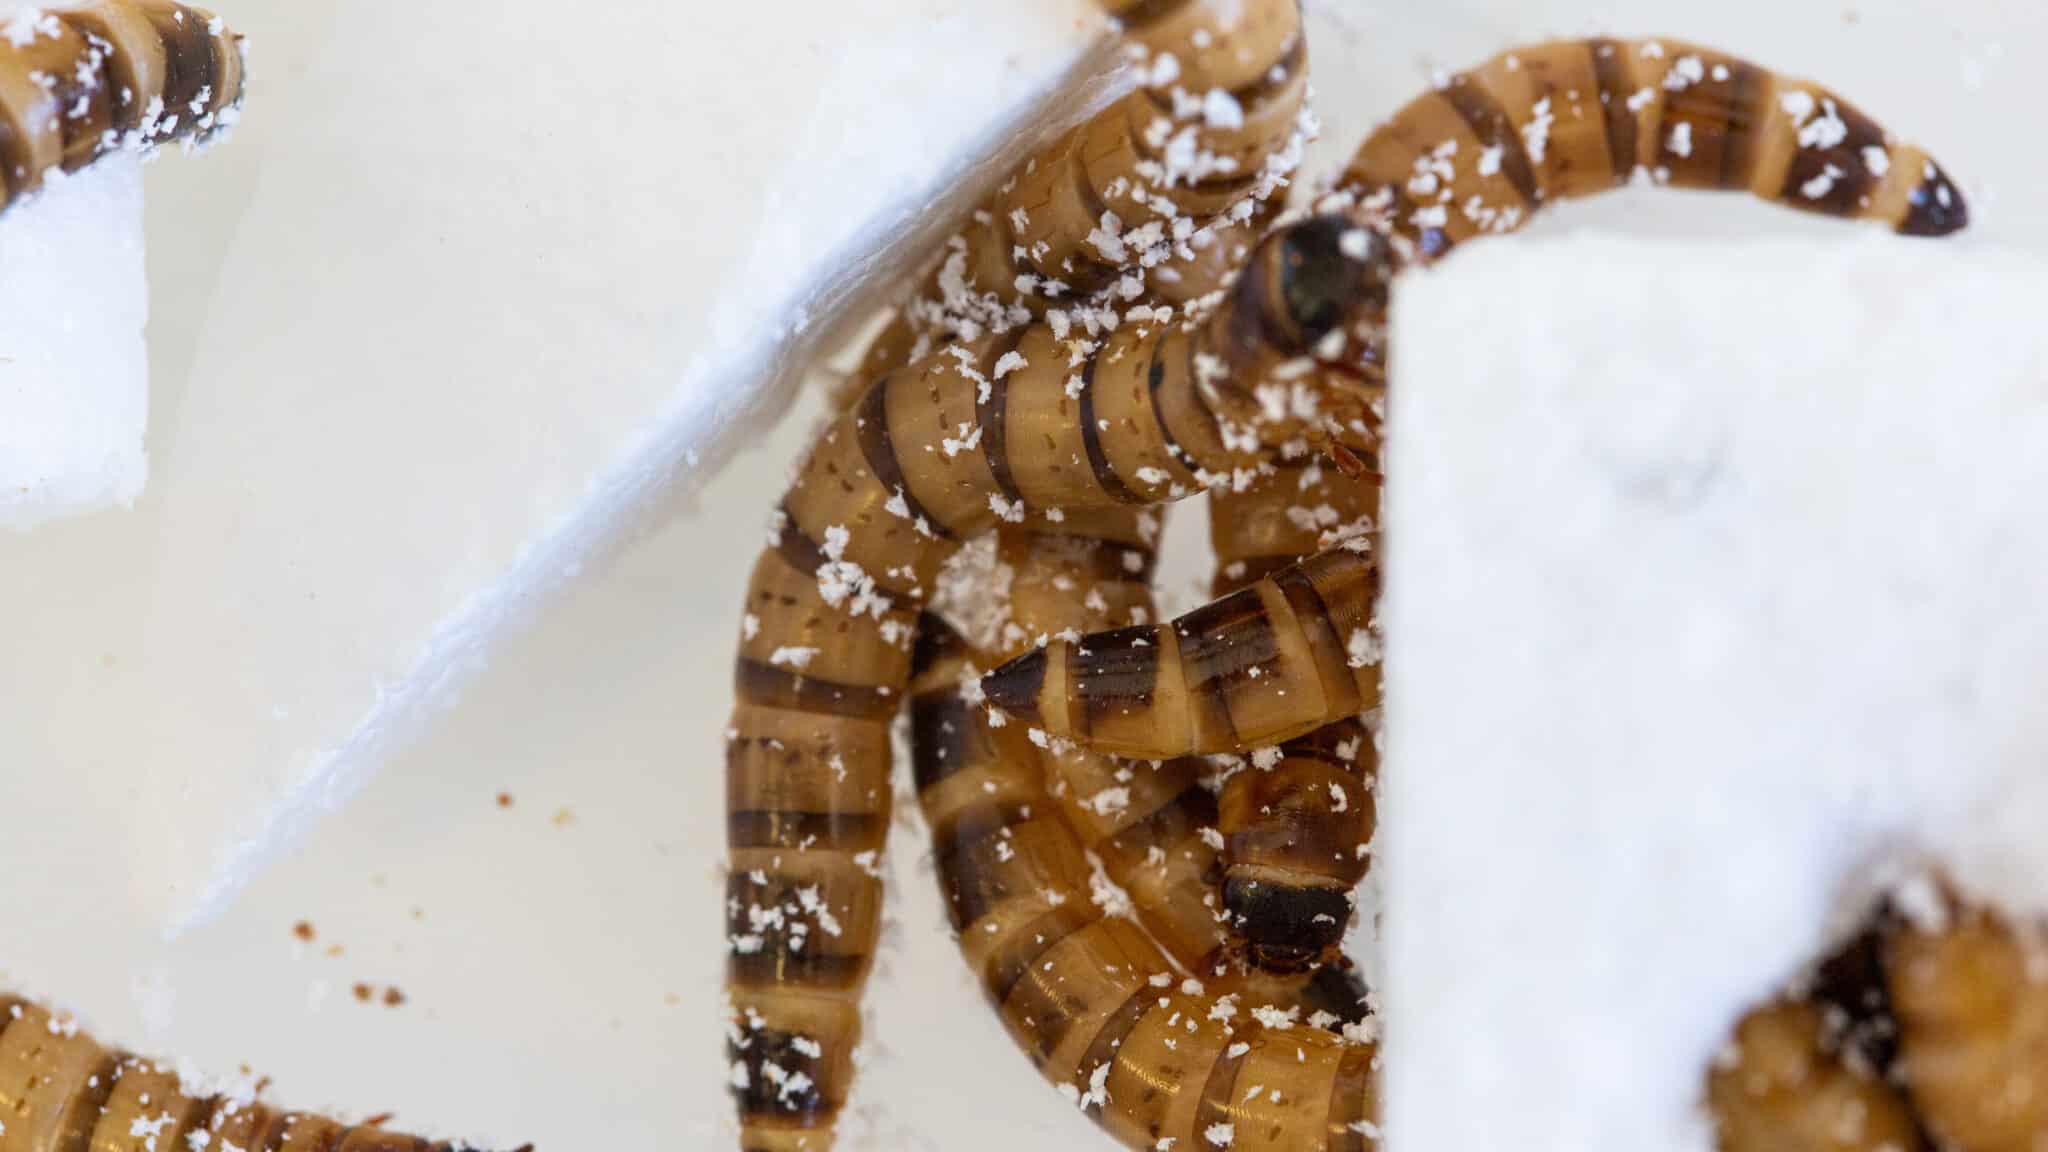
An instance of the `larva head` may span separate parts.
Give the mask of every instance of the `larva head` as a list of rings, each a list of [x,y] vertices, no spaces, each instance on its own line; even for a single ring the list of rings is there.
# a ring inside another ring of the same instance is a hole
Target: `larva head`
[[[1343,215],[1320,215],[1284,226],[1269,234],[1253,252],[1218,319],[1220,329],[1211,343],[1223,362],[1215,391],[1269,444],[1339,445],[1376,452],[1377,351],[1386,317],[1395,259],[1383,236]]]

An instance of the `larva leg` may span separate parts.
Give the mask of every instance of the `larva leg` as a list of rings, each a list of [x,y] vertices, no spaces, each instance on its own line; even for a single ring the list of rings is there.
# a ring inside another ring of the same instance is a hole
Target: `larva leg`
[[[1015,1040],[1045,1076],[1124,1144],[1135,1149],[1232,1149],[1237,1152],[1363,1151],[1376,1143],[1375,1053],[1298,1022],[1299,1010],[1273,1011],[1185,980],[1137,926],[1099,906],[1116,901],[1092,880],[1085,856],[1030,765],[1028,736],[1016,725],[991,728],[983,710],[942,703],[958,699],[967,653],[955,638],[921,646],[914,688],[921,711],[952,707],[952,718],[918,765],[920,796],[935,836],[937,868],[963,951]],[[942,625],[931,621],[930,636],[945,636]]]
[[[1510,50],[1408,104],[1361,146],[1339,184],[1339,194],[1385,212],[1422,258],[1434,258],[1470,237],[1517,229],[1548,201],[1593,195],[1625,184],[1640,170],[1672,186],[1745,191],[1802,211],[1873,221],[1907,234],[1937,236],[1963,229],[1968,212],[1958,189],[1924,151],[1900,142],[1843,98],[1808,82],[1777,74],[1728,54],[1673,41],[1592,39],[1554,42]]]
[[[232,120],[242,96],[243,60],[241,39],[205,11],[164,0],[102,0],[73,9],[50,9],[22,25],[23,34],[0,42],[0,210],[41,188],[46,175],[53,170],[75,171],[112,150],[206,136]]]
[[[1754,1010],[1739,1023],[1731,1046],[1708,1075],[1707,1100],[1721,1152],[1917,1152],[1925,1146],[1909,1109],[1900,1095],[1880,1078],[1845,1061],[1827,1045],[1827,1018],[1821,1007],[1809,1002],[1782,1001]]]
[[[357,1127],[309,1114],[282,1112],[261,1104],[229,1097],[189,1094],[175,1073],[155,1063],[101,1047],[92,1037],[33,1003],[0,997],[0,1150],[7,1152],[163,1152],[234,1148],[249,1152],[457,1152],[455,1146],[368,1127]]]
[[[2038,1152],[2048,1144],[2048,959],[2041,938],[2023,934],[1986,913],[1965,910],[1939,931],[1907,925],[1892,938],[1889,959],[1891,997],[1901,1025],[1900,1058],[1912,1099],[1940,1144],[1957,1152]]]

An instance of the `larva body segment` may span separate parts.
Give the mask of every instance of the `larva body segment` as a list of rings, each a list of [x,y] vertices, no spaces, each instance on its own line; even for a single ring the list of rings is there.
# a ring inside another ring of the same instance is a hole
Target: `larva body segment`
[[[1782,1000],[1751,1012],[1739,1023],[1730,1050],[1708,1075],[1707,1101],[1721,1152],[1917,1152],[1926,1147],[1909,1108],[1897,1091],[1875,1075],[1856,1069],[1827,1047],[1827,1017],[1819,1005]]]
[[[1892,939],[1887,957],[1892,1002],[1901,1026],[1900,1061],[1913,1101],[1938,1143],[1957,1152],[2038,1152],[2048,1140],[2048,965],[2040,938],[2023,935],[1984,912],[1960,912],[1940,930],[1906,925]]]
[[[205,11],[164,0],[102,0],[75,8],[45,10],[0,46],[0,211],[40,189],[51,171],[73,172],[120,148],[145,148],[175,139],[203,138],[232,122],[243,94],[242,40]]]
[[[1369,559],[1340,549],[1279,572],[1166,625],[1101,632],[1075,641],[1059,640],[1001,667],[983,680],[988,701],[1023,722],[1101,750],[1134,757],[1166,757],[1276,745],[1378,705],[1380,672],[1368,649],[1379,574]]]
[[[1849,102],[1812,83],[1777,74],[1731,55],[1674,41],[1589,39],[1554,42],[1510,50],[1410,102],[1361,146],[1339,183],[1339,192],[1385,212],[1421,258],[1432,259],[1473,236],[1515,230],[1548,201],[1589,196],[1625,185],[1641,170],[1659,183],[1688,188],[1743,191],[1798,210],[1875,222],[1909,235],[1945,236],[1967,225],[1967,209],[1960,192],[1924,151],[1898,141]]]
[[[1140,928],[1098,906],[1115,900],[1093,880],[1084,852],[1029,764],[1030,741],[1019,725],[990,726],[985,711],[960,706],[949,729],[934,725],[916,760],[921,800],[933,829],[937,869],[963,952],[1016,1042],[1048,1078],[1127,1147],[1365,1151],[1377,1112],[1373,1049],[1346,1045],[1320,1029],[1296,1023],[1298,1007],[1271,1015],[1187,981]],[[958,698],[966,659],[965,647],[952,637],[922,646],[913,690],[921,712]],[[946,636],[938,622],[927,622],[928,636]]]
[[[190,1094],[177,1075],[158,1064],[105,1048],[71,1023],[30,1002],[0,996],[0,1152],[188,1152],[195,1149],[239,1149],[243,1152],[461,1152],[456,1146],[368,1127],[356,1127],[311,1114],[283,1112],[241,1097]]]

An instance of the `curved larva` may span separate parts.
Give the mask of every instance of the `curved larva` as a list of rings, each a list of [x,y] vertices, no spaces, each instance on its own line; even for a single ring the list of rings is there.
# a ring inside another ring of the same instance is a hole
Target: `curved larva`
[[[1900,1062],[1913,1101],[1937,1142],[1957,1152],[2037,1152],[2048,1139],[2048,959],[2048,949],[2037,936],[2025,936],[1987,913],[1966,910],[1941,929],[1904,926],[1891,940],[1887,958],[1892,1003],[1900,1024]]]
[[[1579,40],[1512,50],[1416,99],[1364,142],[1324,209],[1345,207],[1394,232],[1407,259],[1430,259],[1475,236],[1515,230],[1550,200],[1588,196],[1617,187],[1645,166],[1676,186],[1739,189],[1804,210],[1876,221],[1912,235],[1946,236],[1968,223],[1962,195],[1925,152],[1892,140],[1870,119],[1825,89],[1769,72],[1728,55],[1671,42]],[[999,668],[983,681],[989,701],[1046,730],[1121,755],[1153,758],[1246,750],[1279,743],[1373,705],[1379,690],[1369,600],[1320,605],[1300,585],[1308,573],[1346,573],[1337,590],[1348,598],[1377,579],[1362,559],[1327,555],[1292,571],[1293,602],[1273,578],[1145,635],[1121,630],[1056,644]],[[1387,353],[1382,337],[1364,354],[1382,364]]]
[[[1821,1007],[1809,1002],[1781,1001],[1753,1010],[1739,1023],[1729,1049],[1708,1074],[1707,1103],[1720,1152],[1919,1152],[1925,1145],[1908,1105],[1896,1090],[1877,1075],[1855,1068],[1827,1047],[1828,1020]]]
[[[1731,55],[1671,40],[1585,39],[1515,48],[1413,100],[1365,142],[1338,183],[1339,193],[1379,207],[1425,259],[1474,236],[1515,230],[1549,201],[1586,197],[1624,185],[1640,171],[1661,185],[1740,191],[1802,211],[1872,221],[1909,235],[1941,236],[1963,229],[1969,216],[1960,191],[1924,151],[1893,139],[1878,123],[1826,88],[1770,71]]]
[[[1201,321],[1158,329],[1124,325],[1097,345],[1076,347],[1043,324],[942,351],[880,381],[827,428],[787,493],[750,585],[727,753],[732,1078],[748,1149],[823,1149],[846,1093],[858,1031],[858,1005],[879,928],[880,884],[876,863],[889,819],[890,724],[907,689],[918,612],[944,563],[965,539],[1036,512],[1106,510],[1176,499],[1237,468],[1256,468],[1272,450],[1253,433],[1249,386],[1274,365],[1299,359],[1371,302],[1377,268],[1359,258],[1349,223],[1317,217],[1264,240],[1230,294]]]
[[[1028,732],[1017,725],[991,726],[985,711],[957,705],[967,652],[941,622],[928,621],[913,686],[920,712],[951,709],[947,721],[926,720],[932,737],[918,763],[919,793],[934,836],[935,862],[961,949],[1013,1038],[1045,1077],[1131,1149],[1231,1149],[1235,1152],[1363,1152],[1377,1143],[1376,1058],[1371,1045],[1352,1046],[1302,1020],[1298,1006],[1278,1009],[1189,980],[1135,923],[1105,910],[1121,910],[1121,896],[1092,870],[1085,852],[1046,792]]]
[[[236,1097],[189,1093],[176,1074],[159,1064],[105,1048],[69,1023],[28,1001],[0,996],[0,1141],[9,1152],[187,1152],[192,1149],[241,1149],[245,1152],[460,1152],[459,1146],[391,1132],[372,1126],[353,1126],[308,1113],[285,1112]]]
[[[241,38],[206,11],[163,0],[102,0],[77,7],[44,10],[20,34],[0,40],[0,211],[40,189],[51,171],[74,172],[117,148],[146,148],[175,139],[202,138],[231,123],[242,97],[244,61]]]

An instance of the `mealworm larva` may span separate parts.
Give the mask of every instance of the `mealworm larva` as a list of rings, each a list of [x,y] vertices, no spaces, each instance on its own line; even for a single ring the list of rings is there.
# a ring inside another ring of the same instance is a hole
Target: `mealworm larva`
[[[1548,201],[1589,196],[1621,186],[1641,172],[1659,185],[1742,191],[1803,211],[1875,221],[1909,235],[1940,236],[1962,230],[1969,218],[1962,194],[1926,152],[1893,139],[1878,123],[1827,89],[1768,70],[1725,53],[1669,40],[1585,39],[1514,48],[1414,100],[1364,142],[1337,186],[1340,194],[1381,207],[1422,258],[1432,258],[1472,236],[1515,230]]]
[[[2039,938],[2025,936],[1986,912],[1960,911],[1941,929],[1905,925],[1892,937],[1888,954],[1891,998],[1900,1023],[1900,1062],[1913,1101],[1940,1146],[1960,1152],[2038,1152],[2048,1144],[2048,961]]]
[[[1808,1002],[1780,1001],[1752,1011],[1738,1025],[1730,1048],[1708,1073],[1707,1102],[1721,1152],[1918,1152],[1926,1146],[1904,1098],[1881,1078],[1853,1067],[1827,1046],[1827,1019],[1821,1007]]]
[[[1826,90],[1766,71],[1728,55],[1672,42],[1581,40],[1514,49],[1418,98],[1367,139],[1323,210],[1353,210],[1397,234],[1397,259],[1430,259],[1473,236],[1513,231],[1549,200],[1586,196],[1618,186],[1643,166],[1677,186],[1743,189],[1805,210],[1881,221],[1911,235],[1950,235],[1968,222],[1961,194],[1927,153],[1892,140],[1871,120]],[[1335,612],[1300,594],[1292,605],[1268,579],[1145,637],[1119,630],[1051,645],[992,672],[983,684],[989,701],[1046,730],[1118,754],[1145,758],[1242,751],[1283,741],[1371,706],[1377,696],[1378,644],[1370,625],[1370,599]],[[1383,330],[1368,337],[1365,360],[1382,366],[1387,355]],[[1364,561],[1339,559],[1331,564],[1356,571]]]
[[[934,837],[936,865],[962,951],[1016,1041],[1045,1077],[1131,1149],[1364,1152],[1377,1144],[1374,1048],[1349,1044],[1301,1020],[1301,1010],[1234,996],[1183,976],[1137,925],[1122,917],[1124,895],[1097,872],[1048,797],[1028,755],[1031,737],[1018,725],[990,726],[986,712],[963,708],[917,760],[919,791]],[[966,657],[965,646],[935,619],[926,625],[912,690],[920,700],[958,700]]]
[[[208,12],[165,0],[99,0],[79,7],[27,11],[11,20],[7,37],[0,37],[0,211],[39,190],[52,171],[73,172],[116,149],[150,147],[175,139],[200,139],[233,122],[243,93],[244,58],[241,38]]]
[[[460,1152],[460,1146],[386,1131],[373,1126],[354,1126],[307,1113],[283,1112],[239,1096],[189,1093],[177,1075],[160,1064],[102,1047],[91,1037],[33,1002],[0,996],[0,1150],[7,1152],[191,1152],[208,1149],[248,1152]]]

